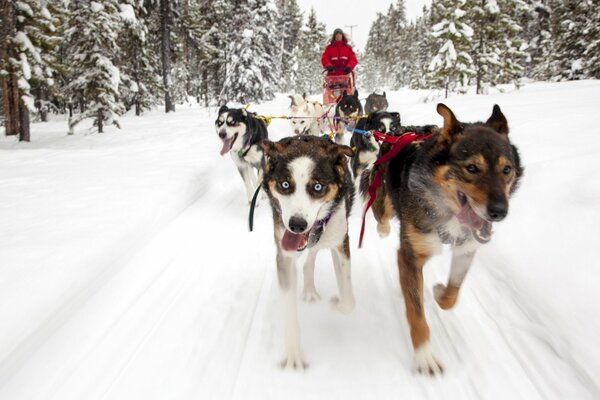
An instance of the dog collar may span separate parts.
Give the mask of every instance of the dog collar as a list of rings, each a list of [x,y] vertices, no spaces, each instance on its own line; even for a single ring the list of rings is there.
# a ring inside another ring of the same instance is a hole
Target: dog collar
[[[333,210],[331,210],[323,219],[317,220],[311,229],[309,235],[307,248],[313,247],[315,245],[319,242],[321,236],[324,231],[327,224],[331,219],[333,214]]]

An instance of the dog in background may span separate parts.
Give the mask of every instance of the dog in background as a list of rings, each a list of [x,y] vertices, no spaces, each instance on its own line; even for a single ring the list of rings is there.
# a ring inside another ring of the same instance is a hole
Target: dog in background
[[[298,135],[309,134],[315,136],[321,136],[323,131],[322,120],[318,119],[322,117],[325,111],[320,103],[307,101],[305,93],[301,95],[296,94],[288,96],[291,98],[290,113],[291,118],[290,121],[294,134]]]
[[[384,90],[383,94],[378,94],[375,92],[369,95],[366,100],[364,109],[366,114],[371,114],[376,112],[387,111],[388,107],[388,102],[386,97],[386,93]]]
[[[313,301],[319,299],[314,282],[314,265],[317,252],[322,249],[330,249],[339,288],[339,297],[331,299],[333,307],[344,314],[353,310],[355,303],[350,276],[350,253],[348,231],[348,216],[352,207],[354,189],[346,158],[354,155],[350,147],[333,144],[329,139],[305,135],[285,138],[276,143],[268,141],[263,142],[265,158],[263,166],[263,188],[269,198],[273,214],[275,243],[277,248],[276,262],[279,284],[284,294],[286,303],[285,332],[286,355],[282,364],[284,368],[304,369],[306,365],[301,353],[299,324],[297,314],[297,289],[296,260],[305,249],[308,253],[304,269],[304,300]]]
[[[437,303],[444,310],[452,308],[457,300],[459,291],[479,246],[492,238],[492,223],[501,221],[507,216],[510,196],[516,191],[523,172],[517,148],[510,143],[508,123],[500,108],[495,104],[492,114],[486,122],[466,123],[459,122],[451,110],[443,104],[438,104],[437,110],[444,120],[443,128],[425,141],[409,145],[385,165],[384,182],[377,192],[373,212],[379,225],[386,226],[389,233],[389,220],[394,212],[400,221],[400,247],[398,251],[399,276],[414,350],[414,370],[426,375],[439,375],[444,370],[430,347],[429,329],[425,316],[423,302],[423,267],[433,254],[439,252],[442,244],[450,244],[452,249],[451,269],[447,283],[434,285],[433,292]]]
[[[356,179],[361,176],[362,171],[370,166],[376,161],[380,146],[379,142],[376,141],[372,135],[366,136],[361,133],[354,132],[351,138],[350,145],[354,151],[355,155],[352,159],[351,163],[353,175]],[[396,112],[392,112],[378,111],[379,112],[370,113],[367,118],[359,119],[356,125],[356,129],[363,131],[377,131],[381,133],[392,135],[399,135],[401,127],[400,114]]]
[[[336,136],[336,143],[342,143],[346,125],[347,126],[355,126],[357,120],[356,117],[363,114],[363,109],[359,97],[358,90],[355,90],[354,95],[348,95],[346,91],[344,90],[341,98],[335,108],[336,127],[337,131]]]
[[[246,189],[248,201],[251,202],[252,198],[257,187],[257,178],[256,174],[258,173],[258,181],[261,181],[261,167],[263,156],[263,151],[260,145],[262,141],[268,138],[268,134],[266,125],[264,121],[256,118],[256,114],[247,112],[245,109],[231,109],[224,105],[219,109],[217,118],[215,122],[216,131],[223,144],[222,148],[220,152],[221,156],[229,152],[244,182]]]

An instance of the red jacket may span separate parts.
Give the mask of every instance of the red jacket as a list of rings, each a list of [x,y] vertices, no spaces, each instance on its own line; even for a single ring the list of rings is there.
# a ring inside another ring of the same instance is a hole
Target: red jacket
[[[335,41],[326,47],[321,59],[322,65],[325,69],[329,66],[333,67],[335,70],[327,75],[342,75],[346,73],[342,70],[347,67],[353,70],[358,63],[355,55],[351,47],[342,41]]]

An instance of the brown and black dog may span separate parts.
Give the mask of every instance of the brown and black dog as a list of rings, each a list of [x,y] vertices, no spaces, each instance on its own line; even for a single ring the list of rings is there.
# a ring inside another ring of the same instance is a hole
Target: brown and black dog
[[[451,270],[448,283],[434,286],[434,296],[441,309],[450,309],[455,305],[461,285],[472,263],[477,248],[491,239],[491,223],[503,220],[508,212],[510,195],[516,190],[523,171],[517,149],[509,142],[507,121],[497,104],[487,122],[469,123],[459,122],[451,110],[443,104],[438,104],[437,110],[444,120],[443,128],[425,141],[409,145],[385,165],[384,182],[378,191],[373,211],[378,222],[378,230],[382,235],[389,231],[389,220],[395,212],[400,221],[400,246],[398,253],[399,276],[414,350],[414,370],[425,375],[442,374],[442,367],[431,350],[429,338],[430,334],[423,307],[423,266],[445,243],[452,246]]]

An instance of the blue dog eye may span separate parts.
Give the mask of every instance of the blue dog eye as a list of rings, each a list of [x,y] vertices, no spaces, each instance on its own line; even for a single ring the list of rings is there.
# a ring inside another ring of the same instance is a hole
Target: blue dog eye
[[[320,192],[322,189],[323,188],[321,184],[320,183],[316,183],[314,186],[314,190],[317,192]]]
[[[288,181],[284,181],[281,183],[281,187],[284,189],[289,189],[290,185]]]

